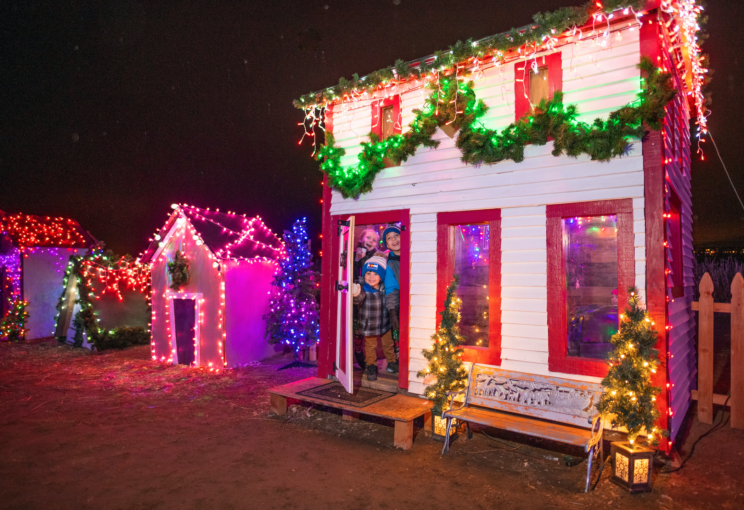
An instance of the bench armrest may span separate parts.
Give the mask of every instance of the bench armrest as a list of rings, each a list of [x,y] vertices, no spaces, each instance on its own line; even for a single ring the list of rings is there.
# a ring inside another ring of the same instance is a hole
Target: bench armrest
[[[446,396],[450,398],[449,407],[450,410],[454,409],[453,404],[454,406],[454,400],[455,396],[461,394],[465,394],[467,391],[467,389],[463,390],[455,391],[446,391]],[[444,411],[443,410],[442,417],[444,417]]]

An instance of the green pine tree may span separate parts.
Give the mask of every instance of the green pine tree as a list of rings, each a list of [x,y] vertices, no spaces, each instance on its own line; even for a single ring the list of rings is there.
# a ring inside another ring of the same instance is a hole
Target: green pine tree
[[[459,275],[456,275],[448,287],[443,312],[439,313],[442,317],[438,331],[432,337],[434,343],[431,350],[422,350],[424,356],[429,362],[429,366],[425,369],[418,372],[418,377],[425,377],[431,374],[436,374],[438,380],[433,384],[426,387],[425,396],[434,402],[433,413],[439,416],[447,405],[447,391],[456,391],[463,390],[467,383],[467,372],[461,359],[463,352],[461,348],[466,339],[461,335],[459,327],[461,300],[456,296],[456,291],[459,286]]]
[[[656,402],[656,397],[662,389],[652,385],[651,378],[659,366],[658,351],[655,347],[659,335],[645,309],[641,308],[641,300],[636,287],[629,287],[628,292],[629,296],[627,308],[621,316],[620,329],[611,339],[614,349],[609,358],[610,370],[601,383],[606,389],[597,406],[600,413],[611,418],[612,427],[624,426],[627,430],[629,440],[632,445],[638,435],[645,430],[651,444],[656,445],[660,436],[667,435],[667,431],[660,431],[654,426],[660,415]]]
[[[0,323],[0,338],[4,338],[10,341],[19,341],[24,339],[26,330],[25,324],[27,323],[29,315],[27,310],[28,302],[18,297],[10,300],[10,307],[7,313]]]

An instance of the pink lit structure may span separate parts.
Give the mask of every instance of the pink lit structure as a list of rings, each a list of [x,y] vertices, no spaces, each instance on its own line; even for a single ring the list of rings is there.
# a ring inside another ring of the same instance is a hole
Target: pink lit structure
[[[173,204],[174,210],[165,225],[153,238],[150,246],[140,258],[141,263],[150,264],[152,287],[152,333],[151,350],[153,359],[172,363],[206,367],[213,370],[237,366],[274,355],[277,348],[268,344],[264,336],[266,326],[262,316],[269,311],[269,295],[274,274],[279,268],[277,260],[284,256],[284,245],[263,223],[259,217],[254,218],[181,204]],[[186,256],[189,266],[189,280],[174,291],[167,263],[174,261],[177,250]]]

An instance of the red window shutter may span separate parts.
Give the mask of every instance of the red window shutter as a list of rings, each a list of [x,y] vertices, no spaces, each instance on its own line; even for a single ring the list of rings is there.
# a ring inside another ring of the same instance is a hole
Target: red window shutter
[[[532,59],[515,64],[515,80],[514,84],[515,96],[515,122],[531,112],[530,102],[527,96],[529,95],[529,81],[531,78],[531,74]],[[538,67],[548,66],[548,80],[549,96],[551,99],[556,91],[562,90],[562,64],[560,51],[552,54],[537,57],[537,61]]]
[[[402,134],[401,101],[400,95],[396,95],[386,99],[375,101],[371,103],[371,132],[376,134],[382,140],[382,109],[393,106],[393,118],[395,119],[394,130],[395,134]]]

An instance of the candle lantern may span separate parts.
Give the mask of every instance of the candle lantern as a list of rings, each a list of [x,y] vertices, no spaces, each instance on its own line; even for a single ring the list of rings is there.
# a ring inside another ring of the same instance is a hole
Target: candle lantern
[[[432,438],[443,443],[447,433],[447,420],[440,417],[442,416],[432,412],[431,427]],[[458,422],[456,419],[452,419],[449,433],[450,443],[455,440],[458,436],[457,430]]]
[[[611,446],[612,468],[612,482],[629,490],[630,494],[641,492],[648,492],[652,490],[652,467],[654,454],[654,450],[640,445],[632,445],[628,442],[612,442]]]

